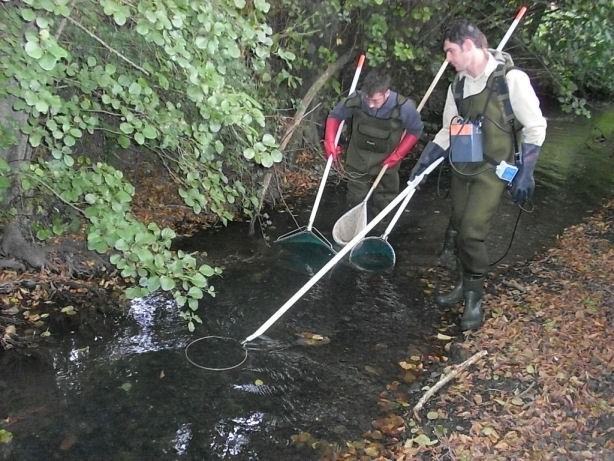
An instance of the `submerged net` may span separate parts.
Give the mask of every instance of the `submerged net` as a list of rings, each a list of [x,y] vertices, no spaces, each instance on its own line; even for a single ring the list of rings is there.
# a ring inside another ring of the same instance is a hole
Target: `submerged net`
[[[335,251],[331,247],[324,244],[320,238],[308,233],[300,233],[286,239],[276,241],[281,249],[277,263],[290,270],[311,275],[319,270],[335,255]]]
[[[361,270],[374,272],[390,270],[394,267],[396,257],[393,249],[390,244],[383,239],[378,237],[368,237],[360,242],[351,251],[349,259],[350,263]]]
[[[212,371],[221,371],[230,370],[238,367],[244,363],[247,357],[247,350],[243,344],[237,340],[232,338],[217,336],[206,336],[197,339],[188,344],[185,349],[185,354],[188,361],[193,365],[199,368]]]

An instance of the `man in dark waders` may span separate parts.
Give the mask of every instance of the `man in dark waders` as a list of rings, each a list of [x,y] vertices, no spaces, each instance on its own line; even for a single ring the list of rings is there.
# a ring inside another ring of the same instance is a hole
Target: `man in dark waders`
[[[341,148],[335,145],[335,135],[342,120],[351,121],[351,134],[345,161],[345,167],[348,177],[346,201],[349,209],[363,201],[369,190],[374,179],[386,163],[387,169],[372,197],[372,212],[378,213],[399,194],[399,164],[417,142],[422,132],[423,126],[420,116],[413,101],[390,89],[391,77],[381,70],[375,69],[367,74],[360,90],[349,96],[337,104],[328,115],[325,128],[324,146],[327,157],[333,156],[336,161],[341,154]]]
[[[459,278],[451,292],[438,294],[435,299],[436,303],[443,306],[464,302],[464,310],[461,320],[461,330],[477,329],[482,325],[484,314],[482,304],[484,289],[484,277],[490,265],[485,243],[495,213],[507,186],[515,203],[522,204],[532,196],[535,185],[533,173],[546,132],[546,121],[542,115],[538,98],[526,73],[516,68],[509,68],[495,58],[495,51],[487,48],[485,37],[478,28],[465,20],[456,20],[449,25],[444,35],[444,50],[447,60],[458,72],[448,90],[443,115],[443,124],[433,141],[428,143],[411,173],[410,180],[420,174],[427,166],[440,157],[448,157],[452,167],[452,182],[451,186],[452,214],[447,232],[447,244],[455,243],[458,262]]]

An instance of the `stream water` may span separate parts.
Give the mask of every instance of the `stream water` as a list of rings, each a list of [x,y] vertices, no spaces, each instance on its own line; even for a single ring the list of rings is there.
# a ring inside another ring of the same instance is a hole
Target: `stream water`
[[[176,242],[181,249],[206,251],[210,261],[225,268],[222,276],[213,280],[218,296],[204,300],[201,310],[206,322],[191,335],[171,304],[159,295],[133,302],[125,318],[103,317],[94,329],[85,328],[52,336],[48,346],[29,357],[3,352],[0,380],[0,426],[14,434],[12,442],[0,445],[0,458],[10,460],[306,460],[318,458],[315,451],[291,444],[291,436],[302,433],[337,444],[361,438],[378,414],[377,396],[403,372],[397,362],[415,355],[428,362],[441,318],[424,292],[424,270],[435,266],[449,212],[445,176],[438,182],[435,173],[416,195],[388,239],[396,253],[396,265],[390,273],[366,273],[340,262],[309,290],[261,337],[248,344],[247,361],[237,368],[222,372],[205,371],[186,360],[185,349],[193,340],[206,335],[217,335],[241,340],[252,333],[309,280],[317,269],[308,257],[298,258],[259,237],[248,238],[246,225],[236,224]],[[601,132],[599,126],[612,126],[612,110],[587,121],[558,115],[549,119],[548,139],[539,164],[534,213],[522,213],[511,249],[501,264],[512,264],[551,246],[564,227],[577,222],[613,192],[613,141]],[[502,206],[489,243],[493,260],[505,253],[519,209],[506,202]],[[326,189],[315,227],[329,238],[332,226],[341,213],[341,187]],[[273,239],[297,227],[288,211],[272,213],[264,231]],[[205,341],[191,346],[191,359],[205,362],[220,351],[210,351]],[[297,206],[296,223],[307,224],[312,198]],[[321,345],[307,346],[299,335],[308,331],[328,339]],[[421,396],[420,379],[406,383],[410,402]]]

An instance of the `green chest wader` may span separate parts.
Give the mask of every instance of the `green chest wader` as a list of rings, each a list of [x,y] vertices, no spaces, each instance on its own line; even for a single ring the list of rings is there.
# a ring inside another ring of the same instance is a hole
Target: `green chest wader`
[[[483,161],[470,163],[453,163],[453,173],[451,190],[452,204],[452,225],[458,232],[457,240],[458,254],[465,272],[476,274],[483,274],[488,270],[489,262],[485,242],[490,230],[493,217],[498,207],[501,196],[507,184],[496,176],[494,165],[503,160],[513,162],[515,148],[513,140],[512,126],[506,119],[504,112],[493,87],[493,77],[492,75],[483,91],[475,95],[462,99],[459,109],[460,116],[465,120],[473,121],[481,120]]]
[[[345,164],[349,177],[347,199],[348,205],[356,205],[365,197],[370,188],[371,181],[381,170],[383,160],[396,148],[404,130],[400,116],[400,105],[405,102],[405,98],[398,97],[397,104],[388,118],[377,118],[366,113],[360,109],[360,95],[347,104],[355,110],[352,119],[352,131]],[[398,164],[396,166],[387,170],[373,196],[374,205],[378,208],[382,208],[393,198],[398,194],[399,189]]]

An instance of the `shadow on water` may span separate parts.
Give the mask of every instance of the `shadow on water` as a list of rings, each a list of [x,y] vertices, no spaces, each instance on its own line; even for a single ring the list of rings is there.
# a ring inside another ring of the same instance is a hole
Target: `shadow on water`
[[[397,363],[410,355],[429,355],[440,317],[424,294],[419,269],[434,267],[448,217],[449,203],[445,194],[445,174],[439,184],[432,177],[415,197],[389,238],[398,260],[389,273],[367,273],[342,262],[333,268],[259,338],[249,343],[245,364],[226,372],[210,372],[194,366],[185,358],[185,347],[195,339],[209,334],[241,340],[255,331],[316,273],[329,256],[312,249],[292,251],[259,238],[247,238],[247,225],[236,224],[177,243],[185,250],[206,252],[208,261],[225,269],[223,275],[213,281],[218,296],[203,300],[201,308],[206,322],[191,335],[169,301],[160,296],[134,301],[125,319],[103,318],[96,334],[76,331],[31,356],[4,360],[0,389],[1,415],[15,439],[0,447],[0,455],[11,460],[65,459],[69,460],[218,459],[243,460],[316,459],[314,452],[295,447],[289,442],[292,435],[307,431],[317,438],[337,443],[360,438],[378,414],[377,397],[402,371]],[[563,228],[582,219],[603,198],[612,194],[612,139],[602,139],[594,127],[599,120],[550,119],[549,136],[539,168],[535,213],[522,215],[511,250],[503,262],[512,263],[550,246]],[[502,207],[489,242],[493,259],[505,253],[518,210],[506,202]],[[342,211],[340,190],[327,190],[316,225],[328,231]],[[266,233],[274,238],[290,231],[296,224],[287,211],[274,214]],[[201,345],[190,351],[193,360],[237,361],[232,352],[211,351]],[[304,332],[316,333],[330,341],[309,347],[299,340]],[[311,206],[307,198],[297,220],[305,223]],[[420,382],[415,382],[408,391],[420,395]]]

